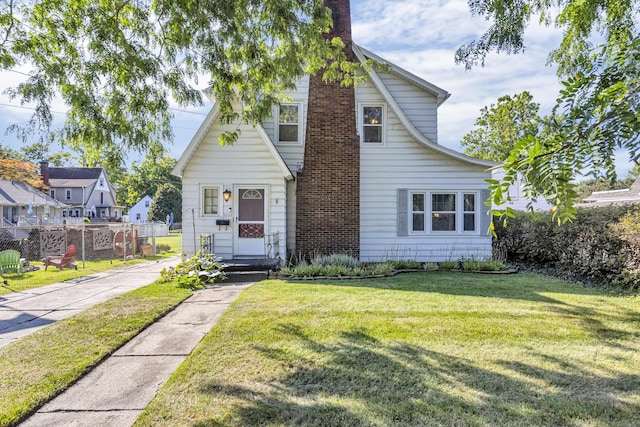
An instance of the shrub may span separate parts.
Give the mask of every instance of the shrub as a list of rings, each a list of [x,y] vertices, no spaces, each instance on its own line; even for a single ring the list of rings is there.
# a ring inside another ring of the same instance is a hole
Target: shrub
[[[434,271],[439,269],[438,263],[434,262],[426,262],[423,266],[424,270],[430,271]]]
[[[439,263],[439,268],[445,270],[450,270],[457,269],[459,264],[458,261],[446,260],[448,261],[443,261]]]
[[[163,252],[167,252],[171,249],[170,245],[166,244],[157,244],[156,247],[156,252],[159,253]]]
[[[600,208],[578,209],[576,217],[572,222],[559,225],[549,213],[534,213],[518,212],[515,218],[509,220],[506,227],[496,220],[496,235],[493,248],[505,254],[508,260],[560,271],[579,279],[587,280],[599,284],[627,289],[637,289],[640,281],[640,243],[637,238],[640,227],[640,211],[630,206],[614,206]]]
[[[161,277],[167,282],[176,282],[179,287],[195,290],[202,289],[205,285],[223,280],[227,277],[222,270],[223,268],[213,256],[209,254],[202,254],[200,251],[192,257],[182,261],[174,267],[166,268],[161,271]]]
[[[389,263],[393,265],[396,270],[401,270],[420,269],[422,268],[422,264],[418,261],[413,260],[397,260],[395,261],[389,261]]]
[[[362,266],[359,260],[349,255],[343,254],[332,254],[328,255],[316,256],[311,262],[312,265],[316,265],[327,266],[331,265],[334,266],[338,265],[348,267],[354,268]]]

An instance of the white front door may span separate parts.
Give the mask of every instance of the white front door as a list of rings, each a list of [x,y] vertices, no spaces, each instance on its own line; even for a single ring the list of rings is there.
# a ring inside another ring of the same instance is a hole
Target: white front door
[[[245,188],[236,189],[237,213],[234,230],[235,238],[235,255],[240,256],[249,256],[264,257],[265,253],[264,245],[265,225],[265,198],[266,192],[265,188]]]

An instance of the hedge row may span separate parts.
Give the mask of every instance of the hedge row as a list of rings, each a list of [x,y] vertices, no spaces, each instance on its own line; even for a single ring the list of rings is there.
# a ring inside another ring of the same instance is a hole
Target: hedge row
[[[499,219],[495,220],[497,236],[494,240],[494,249],[509,261],[558,270],[579,279],[584,279],[602,285],[630,290],[640,289],[640,209],[632,206],[616,206],[599,208],[579,209],[575,220],[569,223],[558,225],[550,213],[534,213],[518,212],[515,218],[509,219],[505,228]]]

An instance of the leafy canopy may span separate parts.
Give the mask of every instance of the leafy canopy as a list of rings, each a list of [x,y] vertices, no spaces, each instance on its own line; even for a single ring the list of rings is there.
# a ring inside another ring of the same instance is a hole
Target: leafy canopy
[[[83,151],[87,165],[105,161],[119,165],[130,149],[144,152],[173,138],[170,125],[172,100],[178,106],[196,105],[202,102],[200,92],[195,88],[201,79],[210,86],[219,104],[223,119],[229,121],[238,117],[250,123],[260,122],[302,75],[324,69],[325,78],[339,80],[346,84],[353,82],[357,65],[345,61],[341,39],[324,39],[331,25],[330,11],[318,0],[217,0],[207,1],[189,0],[6,0],[0,3],[0,71],[30,70],[22,83],[10,91],[11,96],[35,105],[35,112],[27,125],[14,128],[25,140],[35,132]],[[49,133],[52,122],[51,102],[59,96],[69,108],[63,128]],[[230,104],[236,92],[245,107],[241,112],[233,111]],[[231,143],[238,134],[223,134],[222,142]]]
[[[553,119],[548,121],[540,134],[520,140],[515,146],[503,166],[507,170],[503,181],[491,181],[492,200],[500,205],[508,199],[507,188],[522,174],[525,190],[532,194],[541,194],[556,206],[555,216],[562,221],[575,217],[574,205],[578,196],[575,181],[576,176],[589,174],[615,180],[615,154],[620,150],[627,152],[630,162],[637,163],[640,159],[640,38],[637,26],[640,1],[575,0],[541,1],[474,0],[469,2],[472,13],[484,16],[489,22],[489,29],[480,39],[460,48],[456,54],[456,60],[468,68],[483,63],[489,51],[516,53],[524,51],[524,30],[535,16],[543,23],[564,29],[561,44],[549,54],[549,59],[559,64],[558,73],[563,86],[553,111]],[[499,214],[510,216],[512,212],[508,210]],[[599,45],[593,46],[593,40],[602,40]]]
[[[165,183],[173,184],[176,188],[181,188],[182,182],[180,178],[171,174],[172,170],[176,163],[176,160],[165,155],[164,152],[156,152],[152,150],[141,163],[135,162],[132,164],[130,172],[123,176],[117,183],[118,189],[118,204],[130,207],[141,200],[146,195],[153,196],[161,185]]]
[[[173,214],[175,222],[182,222],[182,192],[172,184],[166,183],[159,186],[150,205],[147,215],[148,220],[157,221],[165,221],[168,215]]]
[[[539,105],[533,101],[533,97],[529,92],[525,91],[513,96],[506,95],[498,98],[497,103],[487,107],[483,107],[480,111],[480,115],[475,122],[475,128],[463,137],[460,145],[465,148],[465,153],[473,157],[500,162],[506,160],[517,142],[523,137],[537,135],[541,121],[538,115]]]
[[[44,183],[39,173],[39,166],[30,162],[4,158],[0,157],[0,179],[24,182],[33,187],[42,191],[48,190],[48,187]]]

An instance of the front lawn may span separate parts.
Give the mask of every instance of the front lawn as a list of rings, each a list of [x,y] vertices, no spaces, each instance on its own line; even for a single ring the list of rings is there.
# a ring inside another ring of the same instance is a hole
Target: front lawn
[[[640,300],[636,297],[616,296],[533,274],[495,275],[425,272],[374,280],[310,282],[287,282],[276,280],[260,282],[244,292],[159,393],[135,425],[247,426],[252,425],[381,426],[543,426],[636,426],[640,409]]]
[[[23,338],[0,348],[0,426],[12,425],[66,389],[97,364],[174,307],[191,295],[190,291],[159,281],[109,300],[68,318],[57,322]]]

